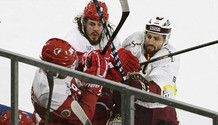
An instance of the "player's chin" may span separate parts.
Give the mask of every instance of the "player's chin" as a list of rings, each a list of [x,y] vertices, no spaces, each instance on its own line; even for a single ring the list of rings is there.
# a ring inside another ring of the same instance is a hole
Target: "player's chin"
[[[92,41],[97,41],[99,39],[99,35],[93,35],[90,37]]]
[[[154,50],[156,49],[147,49],[147,53],[152,55],[157,52]]]
[[[99,40],[97,39],[90,39],[90,43],[93,45],[95,45],[99,44]]]
[[[93,41],[96,41],[100,38],[98,37],[91,37],[92,42]]]

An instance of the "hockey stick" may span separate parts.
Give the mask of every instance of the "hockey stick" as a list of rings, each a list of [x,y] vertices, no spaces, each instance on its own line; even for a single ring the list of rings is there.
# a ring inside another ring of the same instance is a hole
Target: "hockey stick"
[[[164,55],[165,56],[162,56],[149,60],[145,62],[140,63],[141,67],[143,65],[147,65],[149,63],[164,59],[170,57],[184,53],[198,49],[208,46],[215,44],[217,44],[218,42],[218,40],[217,40],[215,41],[214,41],[200,45],[192,47],[182,50],[172,53]]]
[[[102,13],[99,5],[97,0],[93,0],[94,3],[99,16],[101,22],[103,26],[104,31],[108,40],[108,42],[104,48],[101,54],[104,55],[108,49],[110,45],[113,54],[115,58],[115,60],[118,66],[119,70],[120,73],[122,77],[122,81],[126,80],[125,75],[120,61],[115,47],[113,43],[113,41],[116,36],[124,23],[127,18],[129,14],[129,8],[127,0],[120,0],[120,1],[122,8],[122,16],[120,21],[118,25],[112,35],[111,37],[110,34],[110,33],[108,29]]]
[[[80,120],[83,124],[84,125],[92,125],[91,121],[89,119],[82,108],[81,107],[77,101],[73,101],[71,104],[71,108],[74,113]]]
[[[51,101],[53,92],[54,82],[53,76],[50,70],[49,72],[48,70],[47,75],[48,82],[49,88],[49,96],[46,112],[45,117],[45,121],[44,125],[47,125],[48,123],[50,112]]]

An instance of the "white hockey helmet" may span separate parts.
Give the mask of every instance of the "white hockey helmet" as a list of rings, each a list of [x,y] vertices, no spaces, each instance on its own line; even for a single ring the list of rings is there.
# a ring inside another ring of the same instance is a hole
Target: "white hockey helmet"
[[[157,34],[164,35],[166,36],[166,40],[165,38],[166,42],[164,43],[167,43],[171,33],[171,28],[172,30],[171,25],[169,19],[168,19],[164,17],[155,17],[151,18],[147,24],[146,23],[145,30],[147,32],[155,33]]]

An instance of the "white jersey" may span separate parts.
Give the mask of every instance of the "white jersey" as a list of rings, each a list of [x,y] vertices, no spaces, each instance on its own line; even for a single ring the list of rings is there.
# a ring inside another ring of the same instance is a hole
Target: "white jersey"
[[[64,79],[60,79],[54,76],[53,78],[54,80],[53,92],[51,101],[50,110],[51,113],[50,118],[51,120],[57,119],[56,121],[52,121],[52,123],[51,124],[49,120],[49,124],[56,125],[62,125],[66,124],[66,122],[69,124],[79,124],[81,123],[72,110],[70,105],[74,100],[79,101],[80,98],[84,91],[82,89],[82,83],[78,80],[74,78],[68,76]],[[44,114],[45,109],[47,109],[48,100],[49,96],[49,86],[46,74],[44,72],[42,69],[37,69],[33,82],[32,87],[31,99],[36,112],[32,113],[35,117],[34,123],[37,124],[43,122],[42,116],[43,117],[45,117]],[[91,104],[86,105],[88,104],[80,104],[81,106],[87,114],[87,116],[88,116],[92,117],[94,110],[92,105],[95,105],[95,103]],[[86,101],[84,98],[83,100]],[[95,97],[97,97],[96,94]]]
[[[168,58],[153,62],[148,64],[143,75],[148,82],[152,81],[156,83],[161,89],[162,93],[162,96],[172,98],[174,98],[176,94],[176,80],[178,75],[180,60],[178,56],[173,56],[175,57]],[[136,32],[126,38],[122,44],[122,47],[131,51],[133,55],[137,57],[138,58],[140,63],[147,61],[147,60],[144,55],[144,38],[145,40],[144,32]],[[151,59],[165,55],[172,53],[176,51],[170,44],[165,45],[167,46],[162,47],[159,51],[155,53],[156,54],[149,59]],[[163,107],[165,106],[157,103],[149,103],[145,104],[145,102],[140,102],[137,99],[136,103],[138,104],[149,108]]]
[[[108,41],[106,37],[103,35],[100,43],[96,45],[91,45],[87,39],[88,38],[86,38],[82,35],[78,29],[75,29],[71,31],[65,36],[64,40],[65,40],[71,44],[76,50],[77,51],[78,51],[82,52],[95,50],[99,49],[103,50],[106,45]],[[119,49],[121,47],[121,43],[119,39],[116,37],[113,42],[115,46],[116,49]]]

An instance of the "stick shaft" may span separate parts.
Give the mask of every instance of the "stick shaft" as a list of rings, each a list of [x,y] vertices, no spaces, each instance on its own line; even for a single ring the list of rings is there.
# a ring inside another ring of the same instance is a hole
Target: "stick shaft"
[[[47,125],[49,120],[50,110],[51,103],[53,91],[54,82],[52,73],[49,71],[47,72],[47,76],[49,87],[49,95],[47,107],[46,112],[45,118],[45,122],[44,125]]]
[[[207,43],[192,47],[182,50],[172,53],[162,56],[149,60],[145,62],[140,63],[140,65],[145,65],[149,63],[157,61],[163,59],[177,55],[192,51],[198,49],[212,45],[217,44],[218,42],[218,40],[214,41]]]
[[[108,40],[109,40],[102,52],[101,54],[104,55],[110,46],[112,51],[112,52],[114,56],[116,62],[119,69],[120,75],[121,73],[122,81],[126,80],[125,79],[125,75],[120,61],[115,47],[113,43],[114,38],[115,38],[125,21],[129,14],[129,9],[128,5],[127,0],[120,0],[120,1],[122,8],[122,12],[123,10],[122,16],[120,22],[115,30],[112,35],[111,37],[110,34],[110,33],[107,27],[106,22],[104,19],[104,18],[99,5],[97,0],[93,0],[94,3],[99,16],[99,17],[104,29],[103,29],[105,33]]]
[[[92,125],[91,121],[89,119],[82,108],[77,101],[73,101],[71,104],[71,108],[74,113],[80,120],[83,124],[84,125]]]

